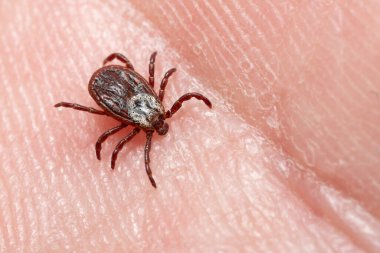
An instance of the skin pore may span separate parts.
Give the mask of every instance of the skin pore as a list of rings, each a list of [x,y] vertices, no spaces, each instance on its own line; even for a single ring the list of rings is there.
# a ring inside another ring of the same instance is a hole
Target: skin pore
[[[380,2],[373,0],[354,3],[343,1],[177,1],[151,1],[149,5],[138,1],[21,1],[0,2],[0,64],[2,109],[0,124],[0,252],[30,251],[35,252],[217,252],[380,252],[380,129],[380,73],[377,68],[380,64]],[[58,110],[52,106],[59,101],[77,102],[97,108],[87,91],[88,80],[108,54],[119,51],[129,58],[137,71],[147,78],[150,53],[157,50],[155,84],[156,91],[165,72],[175,66],[177,71],[168,82],[164,103],[167,109],[181,95],[188,92],[200,92],[211,100],[214,109],[210,110],[199,100],[191,100],[172,118],[164,121],[170,125],[166,136],[153,135],[151,155],[151,167],[158,189],[151,187],[144,168],[144,135],[137,136],[121,150],[114,172],[109,168],[113,146],[132,129],[123,130],[108,139],[103,145],[101,162],[96,159],[94,144],[104,131],[120,124],[112,119],[71,110]]]

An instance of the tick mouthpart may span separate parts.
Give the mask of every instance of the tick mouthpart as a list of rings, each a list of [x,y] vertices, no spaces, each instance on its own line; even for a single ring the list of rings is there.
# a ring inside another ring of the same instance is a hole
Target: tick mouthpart
[[[164,135],[168,132],[169,126],[167,123],[165,123],[163,119],[158,119],[153,125],[154,128],[159,135]]]
[[[165,123],[159,128],[155,130],[157,131],[159,135],[164,135],[168,132],[169,126],[167,123]]]
[[[161,115],[154,120],[152,125],[156,132],[160,135],[164,135],[168,132],[169,126],[164,120],[165,120],[164,116],[162,115]]]

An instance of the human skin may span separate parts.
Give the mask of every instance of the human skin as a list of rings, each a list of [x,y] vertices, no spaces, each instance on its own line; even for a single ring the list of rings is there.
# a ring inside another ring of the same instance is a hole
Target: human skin
[[[380,92],[380,15],[380,2],[375,0],[361,1],[211,1],[205,4],[198,1],[150,1],[148,5],[138,1],[20,1],[0,2],[0,99],[1,103],[0,128],[0,252],[321,252],[380,252]],[[181,94],[193,91],[201,92],[213,102],[213,109],[209,110],[200,100],[188,101],[168,122],[171,128],[165,137],[154,135],[151,156],[151,165],[158,189],[152,187],[145,172],[143,156],[144,134],[140,134],[120,151],[114,172],[110,168],[110,157],[117,141],[127,134],[128,129],[111,137],[103,144],[102,161],[96,159],[94,145],[98,137],[106,130],[119,123],[111,118],[67,109],[58,110],[52,106],[61,100],[98,108],[87,92],[87,81],[109,53],[118,52],[125,54],[143,76],[148,77],[148,58],[153,51],[158,51],[156,62],[156,90],[166,70],[176,66],[177,72],[169,79],[164,104],[168,109]]]

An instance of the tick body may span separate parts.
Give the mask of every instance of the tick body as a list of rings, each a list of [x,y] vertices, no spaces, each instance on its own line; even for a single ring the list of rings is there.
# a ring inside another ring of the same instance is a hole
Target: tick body
[[[100,161],[101,144],[111,135],[129,126],[133,127],[132,131],[119,141],[114,150],[111,159],[111,168],[114,169],[116,160],[119,152],[125,144],[141,131],[145,132],[146,136],[145,152],[145,165],[146,171],[152,185],[156,188],[156,184],[150,168],[150,159],[149,155],[153,133],[156,132],[160,135],[165,135],[168,131],[169,127],[165,120],[173,116],[181,107],[183,102],[192,98],[196,98],[203,101],[210,109],[212,105],[209,99],[198,93],[187,93],[180,97],[173,105],[170,110],[166,111],[162,103],[166,86],[168,82],[169,77],[175,72],[174,68],[167,71],[161,82],[158,96],[154,90],[154,68],[156,53],[155,51],[150,57],[149,70],[149,79],[147,80],[135,71],[133,66],[129,60],[123,55],[118,53],[113,53],[104,60],[103,65],[104,65],[116,58],[124,64],[122,65],[110,65],[104,66],[96,71],[92,76],[88,85],[88,89],[91,96],[102,109],[100,110],[73,103],[61,102],[55,105],[55,107],[67,107],[95,114],[108,116],[120,121],[119,125],[106,131],[98,138],[95,147],[97,157]]]

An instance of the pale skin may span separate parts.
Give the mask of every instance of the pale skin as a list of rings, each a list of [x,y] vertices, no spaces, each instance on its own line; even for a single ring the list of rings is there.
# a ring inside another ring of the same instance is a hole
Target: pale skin
[[[380,31],[380,1],[370,0],[364,4],[327,1],[234,1],[202,3],[155,1],[143,6],[140,1],[93,1],[86,3],[75,1],[37,1],[1,1],[0,6],[0,88],[1,113],[0,119],[0,252],[192,252],[380,252],[380,246],[380,84]],[[68,101],[98,108],[87,92],[87,83],[92,74],[111,52],[120,52],[129,57],[136,71],[149,78],[149,55],[157,50],[155,84],[156,90],[165,72],[174,66],[178,69],[170,78],[165,93],[164,105],[167,110],[179,96],[187,92],[201,92],[213,102],[212,111],[198,100],[188,101],[168,122],[170,129],[165,137],[154,135],[150,159],[157,190],[151,186],[144,168],[144,134],[140,134],[120,151],[114,172],[109,168],[113,148],[131,129],[123,130],[107,139],[103,146],[100,162],[96,159],[95,142],[104,131],[121,124],[108,117],[67,109],[58,110],[52,106],[59,101]]]

